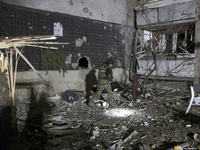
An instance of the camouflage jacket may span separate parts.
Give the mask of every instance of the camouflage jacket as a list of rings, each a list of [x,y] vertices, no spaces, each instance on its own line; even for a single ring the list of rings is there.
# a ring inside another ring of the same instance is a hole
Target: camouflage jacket
[[[101,82],[106,84],[109,83],[109,80],[112,80],[113,76],[113,73],[111,68],[105,63],[104,64],[103,63],[99,69],[98,76],[98,80]],[[111,77],[109,79],[108,76],[106,75],[106,71],[109,70],[109,73]]]

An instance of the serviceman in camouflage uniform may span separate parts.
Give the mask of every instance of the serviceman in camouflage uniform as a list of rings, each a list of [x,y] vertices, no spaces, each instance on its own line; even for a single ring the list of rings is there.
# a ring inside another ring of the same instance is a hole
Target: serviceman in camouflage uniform
[[[98,74],[98,80],[97,91],[96,93],[92,95],[92,97],[89,102],[88,105],[91,107],[95,106],[94,105],[94,100],[99,100],[103,90],[105,89],[108,93],[107,99],[106,99],[109,103],[111,107],[114,106],[115,106],[115,104],[113,100],[113,96],[112,89],[110,83],[113,79],[113,73],[111,67],[113,66],[114,62],[114,60],[110,58],[111,59],[109,59],[104,63],[100,66]]]

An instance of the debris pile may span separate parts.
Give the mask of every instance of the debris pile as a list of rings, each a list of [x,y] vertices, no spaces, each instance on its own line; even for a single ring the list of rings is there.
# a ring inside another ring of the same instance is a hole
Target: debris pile
[[[18,126],[20,133],[26,146],[33,149],[63,150],[78,149],[120,150],[124,149],[129,150],[178,149],[200,149],[200,131],[199,127],[200,119],[200,108],[197,106],[192,106],[189,113],[185,114],[189,101],[191,95],[190,90],[186,90],[183,96],[178,89],[164,89],[155,91],[153,88],[148,88],[148,97],[139,96],[137,103],[130,105],[132,97],[130,87],[128,86],[121,91],[118,91],[114,94],[118,105],[116,108],[102,107],[104,105],[97,105],[91,109],[87,104],[86,93],[75,91],[69,101],[65,100],[66,94],[65,96],[57,94],[57,95],[45,98],[40,97],[34,104],[32,100],[21,100],[16,107],[17,110]]]

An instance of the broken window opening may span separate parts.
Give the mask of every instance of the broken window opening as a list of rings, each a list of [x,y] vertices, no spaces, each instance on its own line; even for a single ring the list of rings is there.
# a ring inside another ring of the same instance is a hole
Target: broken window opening
[[[137,48],[137,52],[143,51],[148,45],[149,47],[150,42],[152,38],[152,32],[145,30],[141,30],[140,33],[141,31],[139,38],[138,36]],[[146,53],[151,53],[149,51]],[[150,50],[149,48],[148,50]]]
[[[88,68],[88,61],[86,57],[83,57],[79,59],[79,61],[78,66],[82,68]]]
[[[152,32],[145,30],[144,31],[144,41],[146,42],[152,38]]]
[[[187,30],[183,31],[180,31],[176,33],[163,33],[159,35],[160,39],[159,52],[168,53],[179,53],[177,54],[184,53],[194,53],[194,43],[193,38],[194,40],[194,34]]]
[[[170,30],[165,30],[159,31],[161,30],[151,32],[144,30],[142,31],[144,32],[143,37],[143,43],[145,44],[142,44],[145,51],[146,45],[149,45],[149,43],[147,42],[151,41],[151,50],[149,51],[153,51],[164,55],[167,54],[167,55],[176,54],[194,54],[194,44],[195,46],[194,36],[195,26],[193,25],[190,25],[181,27],[177,28],[174,28],[169,31]]]

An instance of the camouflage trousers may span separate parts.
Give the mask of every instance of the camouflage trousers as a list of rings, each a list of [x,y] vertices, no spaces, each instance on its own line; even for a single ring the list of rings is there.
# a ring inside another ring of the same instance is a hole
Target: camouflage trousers
[[[97,88],[97,92],[94,94],[93,94],[91,99],[92,101],[97,100],[99,100],[103,90],[106,90],[108,93],[107,99],[106,100],[110,102],[114,101],[113,100],[113,96],[112,89],[110,83],[106,83],[106,84],[103,82],[99,82]]]

